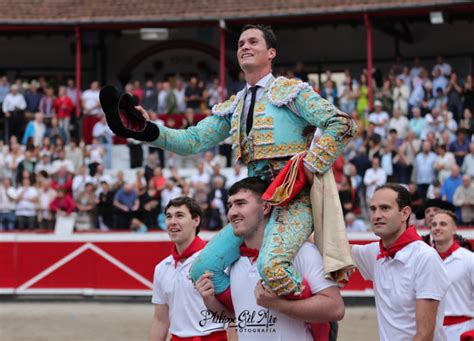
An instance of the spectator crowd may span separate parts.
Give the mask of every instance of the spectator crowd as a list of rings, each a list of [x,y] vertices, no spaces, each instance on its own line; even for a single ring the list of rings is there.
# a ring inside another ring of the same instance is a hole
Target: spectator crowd
[[[68,80],[65,85],[53,86],[43,77],[27,82],[18,78],[11,85],[5,75],[0,80],[1,139],[0,144],[0,230],[52,229],[58,216],[74,217],[76,230],[131,230],[139,232],[164,227],[163,209],[171,199],[181,195],[193,196],[205,211],[204,226],[213,231],[226,224],[227,188],[246,175],[240,164],[232,162],[232,150],[229,140],[202,155],[183,158],[133,140],[124,141],[114,136],[107,125],[99,103],[100,84],[95,80],[87,90],[78,93],[73,80]],[[438,198],[454,204],[459,221],[466,225],[474,224],[474,141],[470,141],[474,131],[474,96],[472,75],[456,72],[442,57],[438,57],[433,67],[427,67],[417,58],[409,65],[397,59],[386,75],[374,70],[374,103],[369,103],[368,72],[364,69],[357,79],[346,69],[343,82],[336,83],[328,70],[320,86],[312,85],[320,95],[352,116],[358,127],[358,134],[335,163],[333,168],[348,229],[359,231],[366,230],[367,205],[376,187],[387,182],[395,182],[407,185],[416,209],[422,208],[425,200]],[[173,128],[186,128],[197,124],[199,120],[210,114],[210,108],[224,97],[241,89],[246,85],[242,75],[223,92],[216,77],[207,82],[191,76],[186,82],[178,76],[162,81],[147,80],[143,86],[138,80],[127,84],[124,89],[150,113],[152,120]],[[124,171],[113,167],[112,145],[126,142],[130,152],[130,167],[136,171],[134,180],[127,178]],[[308,81],[303,65],[299,62],[293,70],[276,70],[276,74]],[[191,174],[182,175],[184,167],[196,169]],[[225,177],[222,167],[234,167]]]

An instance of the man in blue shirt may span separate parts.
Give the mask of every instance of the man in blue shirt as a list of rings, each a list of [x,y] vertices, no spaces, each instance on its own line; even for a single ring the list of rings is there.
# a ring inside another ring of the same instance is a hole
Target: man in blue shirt
[[[451,176],[448,177],[444,182],[441,188],[440,193],[442,197],[442,199],[448,201],[449,203],[453,203],[453,200],[454,194],[457,188],[462,185],[462,177],[460,174],[460,169],[458,165],[453,165],[451,169]]]
[[[437,156],[431,149],[431,143],[425,140],[422,145],[422,151],[417,154],[415,160],[415,179],[418,189],[419,194],[422,198],[426,198],[426,193],[430,184],[435,180],[434,165],[436,161]]]
[[[114,206],[116,210],[114,228],[119,229],[129,229],[133,217],[133,213],[137,211],[139,207],[139,202],[137,193],[132,184],[126,184],[121,188],[119,189],[115,195],[114,200]]]

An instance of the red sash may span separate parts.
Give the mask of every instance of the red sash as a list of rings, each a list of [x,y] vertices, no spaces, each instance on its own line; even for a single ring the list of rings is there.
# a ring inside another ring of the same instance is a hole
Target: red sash
[[[453,244],[444,252],[439,252],[438,250],[438,253],[443,260],[444,260],[448,257],[455,251],[459,248],[460,248],[460,246],[457,242],[453,242]]]
[[[200,237],[196,236],[189,246],[180,254],[178,254],[176,247],[176,246],[173,247],[172,252],[171,254],[174,260],[175,264],[175,268],[176,268],[179,261],[188,258],[205,247],[206,243],[206,242],[201,239]]]
[[[456,324],[462,323],[470,320],[474,318],[466,316],[465,316],[445,316],[443,326],[450,326]]]
[[[227,341],[227,332],[223,330],[222,331],[218,331],[210,334],[208,335],[201,336],[187,337],[180,337],[173,335],[171,335],[171,341]]]
[[[384,247],[382,240],[379,241],[380,251],[376,259],[381,259],[387,257],[395,257],[396,253],[407,245],[413,242],[419,240],[423,240],[418,234],[415,229],[414,225],[408,227],[392,246],[388,248],[388,249]]]
[[[256,261],[259,255],[259,250],[255,249],[248,248],[245,244],[244,242],[240,247],[240,255],[244,257],[248,257],[250,258],[252,263]]]
[[[460,337],[460,341],[474,341],[474,330],[469,330],[471,331],[464,332]]]

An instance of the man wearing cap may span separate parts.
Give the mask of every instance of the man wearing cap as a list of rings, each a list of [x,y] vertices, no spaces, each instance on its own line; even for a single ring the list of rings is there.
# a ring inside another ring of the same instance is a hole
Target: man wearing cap
[[[389,116],[387,112],[382,110],[383,108],[382,103],[380,100],[376,100],[375,102],[374,100],[374,112],[370,113],[369,116],[369,122],[373,123],[375,126],[374,132],[378,134],[384,139],[387,135],[387,128],[386,126],[389,120]]]
[[[198,235],[202,216],[202,212],[199,206],[194,200],[187,197],[180,197],[170,201],[165,209],[166,223],[166,229],[170,238],[174,245],[171,254],[157,265],[154,272],[152,304],[156,304],[148,341],[165,341],[169,331],[172,341],[184,340],[207,341],[227,341],[227,335],[224,329],[224,323],[216,323],[210,319],[204,321],[204,317],[209,315],[200,295],[188,278],[191,265],[206,244]]]
[[[448,341],[458,341],[463,333],[470,330],[474,330],[474,254],[462,247],[455,241],[456,221],[456,216],[450,211],[441,210],[436,213],[433,218],[431,224],[431,233],[434,243],[434,247],[438,252],[446,267],[451,283],[445,299],[445,307],[444,328]]]
[[[355,132],[354,122],[349,115],[340,111],[313,91],[311,86],[296,79],[276,78],[272,75],[272,64],[276,54],[276,38],[271,28],[261,25],[247,25],[243,29],[238,42],[237,58],[246,78],[247,86],[228,100],[213,107],[212,115],[186,130],[176,130],[150,123],[148,114],[140,107],[134,108],[129,96],[119,94],[109,86],[101,90],[101,102],[112,130],[118,135],[151,142],[155,146],[183,155],[195,154],[209,149],[230,136],[236,157],[247,165],[250,176],[258,176],[271,181],[280,172],[291,157],[298,155],[304,164],[304,175],[311,183],[315,174],[322,174],[327,171]],[[313,221],[308,186],[306,186],[297,197],[284,206],[275,207],[267,229],[269,233],[258,263],[261,276],[273,290],[280,295],[302,291],[301,278],[290,261],[312,232]],[[191,276],[196,281],[207,269],[214,273],[213,279],[217,292],[223,292],[229,285],[229,280],[223,270],[239,258],[239,247],[242,243],[242,239],[234,235],[231,226],[227,225],[208,245],[193,265]],[[318,140],[314,138],[314,127],[324,129]],[[148,120],[143,124],[143,117]]]
[[[411,203],[410,194],[406,188],[400,185],[388,183],[377,188],[369,206],[371,223],[375,234],[382,239],[378,242],[365,245],[353,245],[352,252],[355,263],[364,279],[373,281],[380,341],[394,340],[445,340],[443,328],[444,307],[443,300],[449,286],[449,279],[445,268],[435,250],[423,243],[414,226],[409,226],[408,222],[411,214]]]

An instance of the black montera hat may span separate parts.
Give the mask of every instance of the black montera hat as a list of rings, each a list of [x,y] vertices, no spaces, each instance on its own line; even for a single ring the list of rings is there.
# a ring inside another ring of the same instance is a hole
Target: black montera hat
[[[451,203],[442,200],[438,198],[434,199],[430,199],[426,201],[424,205],[423,205],[417,210],[416,215],[416,219],[420,220],[425,218],[425,210],[430,207],[435,207],[455,213],[455,206]]]
[[[108,85],[101,89],[99,98],[101,105],[106,117],[107,123],[112,131],[118,136],[125,138],[133,138],[138,140],[150,142],[156,140],[159,135],[159,128],[154,124],[146,120],[142,115],[135,107],[136,104],[132,95],[125,92],[119,92],[115,87]]]

